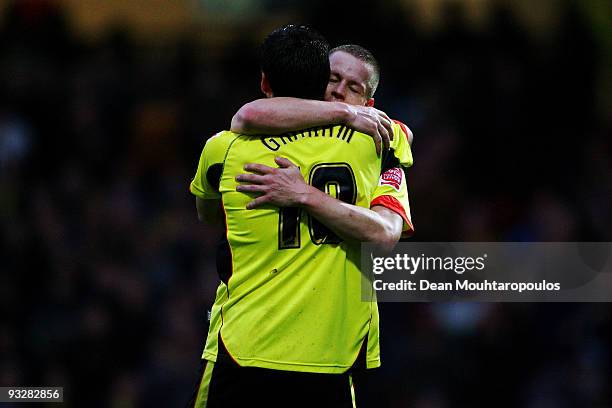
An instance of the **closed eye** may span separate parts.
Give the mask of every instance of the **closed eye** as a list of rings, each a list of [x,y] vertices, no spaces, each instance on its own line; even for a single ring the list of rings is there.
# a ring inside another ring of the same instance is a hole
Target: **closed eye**
[[[360,95],[363,95],[364,91],[360,86],[352,85],[348,87],[351,91]]]

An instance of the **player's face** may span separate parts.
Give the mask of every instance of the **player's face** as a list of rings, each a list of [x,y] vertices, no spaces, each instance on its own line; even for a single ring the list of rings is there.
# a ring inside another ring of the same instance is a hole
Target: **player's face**
[[[373,99],[367,97],[367,88],[370,78],[373,73],[372,67],[368,64],[353,56],[343,51],[337,51],[330,55],[330,63],[331,73],[325,96],[326,101],[339,101],[354,105],[372,105]]]

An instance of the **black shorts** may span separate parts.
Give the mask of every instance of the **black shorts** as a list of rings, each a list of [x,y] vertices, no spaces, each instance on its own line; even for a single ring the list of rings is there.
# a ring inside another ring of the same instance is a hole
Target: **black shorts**
[[[310,408],[315,407],[354,408],[354,396],[351,377],[348,373],[340,374],[326,374],[286,371],[249,367],[241,367],[236,364],[223,361],[215,363],[203,360],[202,373],[192,400],[189,406],[198,408],[271,407],[306,407]]]

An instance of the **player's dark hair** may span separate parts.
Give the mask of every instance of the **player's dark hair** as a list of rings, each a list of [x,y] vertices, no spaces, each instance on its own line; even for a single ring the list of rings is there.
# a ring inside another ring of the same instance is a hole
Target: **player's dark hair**
[[[378,62],[371,52],[362,46],[355,44],[346,44],[334,48],[330,51],[330,55],[338,51],[343,51],[368,64],[372,67],[373,74],[368,81],[367,97],[370,98],[374,95],[380,80],[380,66]]]
[[[330,77],[329,54],[329,45],[323,36],[313,29],[304,25],[296,25],[290,24],[275,30],[265,39],[260,49],[260,60],[261,68],[268,80],[274,96],[289,96],[310,99],[322,100]]]

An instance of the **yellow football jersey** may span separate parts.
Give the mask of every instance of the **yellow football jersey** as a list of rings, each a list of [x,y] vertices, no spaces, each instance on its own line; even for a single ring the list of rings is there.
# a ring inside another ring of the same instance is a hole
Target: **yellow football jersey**
[[[342,126],[329,126],[267,137],[239,135],[228,131],[221,132],[208,140],[202,153],[197,172],[190,187],[192,193],[203,199],[222,199],[227,230],[227,259],[225,265],[218,265],[223,282],[219,286],[211,315],[210,327],[203,357],[214,362],[225,353],[241,365],[284,370],[329,373],[342,373],[352,366],[362,348],[367,351],[367,367],[380,366],[378,339],[378,313],[376,302],[361,302],[360,244],[343,241],[304,211],[297,208],[279,208],[271,206],[252,210],[244,209],[253,196],[236,191],[235,176],[243,172],[245,163],[258,163],[275,167],[274,157],[286,157],[299,167],[306,182],[345,202],[369,208],[377,197],[384,195],[392,196],[395,189],[402,199],[397,201],[405,214],[409,212],[405,190],[395,188],[382,184],[383,162],[376,154],[371,137]],[[394,125],[395,135],[392,146],[396,163],[405,166],[413,164],[410,147],[399,125]]]

